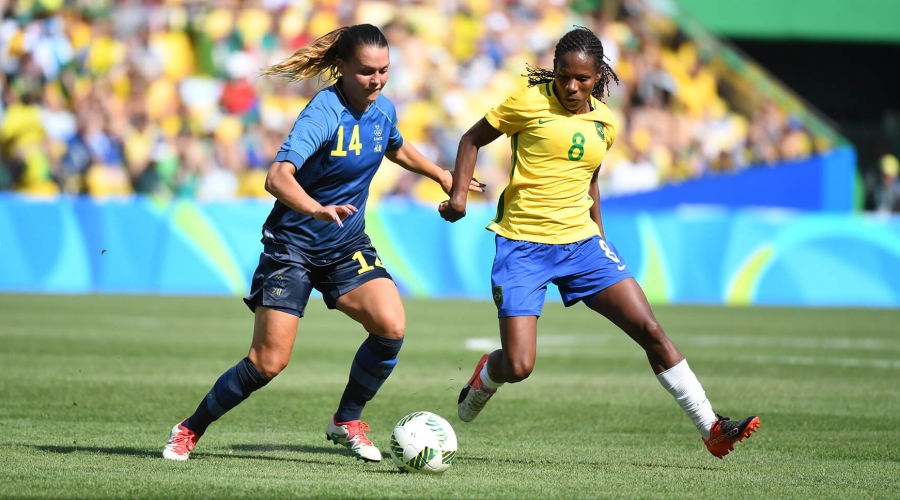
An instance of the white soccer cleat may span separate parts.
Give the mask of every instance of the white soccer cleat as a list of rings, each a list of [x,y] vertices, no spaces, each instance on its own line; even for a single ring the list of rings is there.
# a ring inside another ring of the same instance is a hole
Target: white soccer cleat
[[[490,354],[484,354],[476,367],[473,375],[460,393],[458,401],[458,415],[460,419],[465,422],[470,422],[475,419],[491,397],[496,393],[496,390],[492,391],[483,388],[480,376],[480,372],[487,362]]]
[[[200,436],[184,426],[186,419],[173,427],[169,439],[162,453],[163,458],[171,460],[184,461],[188,459],[191,452],[194,448],[200,437]]]
[[[381,452],[369,439],[366,434],[370,430],[368,424],[359,420],[341,423],[336,423],[333,417],[329,422],[327,429],[326,436],[328,440],[333,441],[335,445],[339,444],[344,446],[354,454],[357,458],[367,462],[380,462],[382,458]]]

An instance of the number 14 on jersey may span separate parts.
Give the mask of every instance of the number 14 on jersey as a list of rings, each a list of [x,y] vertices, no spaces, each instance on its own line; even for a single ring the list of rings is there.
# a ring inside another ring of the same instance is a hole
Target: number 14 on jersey
[[[338,156],[340,157],[347,156],[347,151],[355,151],[356,156],[359,156],[362,146],[359,136],[359,124],[354,125],[351,133],[349,145],[345,151],[344,146],[345,130],[343,125],[339,126],[337,133],[336,149],[331,151],[331,156]]]

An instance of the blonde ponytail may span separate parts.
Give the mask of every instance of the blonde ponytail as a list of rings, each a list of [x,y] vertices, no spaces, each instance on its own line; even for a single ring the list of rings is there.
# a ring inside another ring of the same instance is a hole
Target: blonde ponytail
[[[272,66],[260,73],[265,76],[273,76],[285,78],[291,82],[307,79],[327,73],[327,81],[334,80],[340,76],[336,67],[336,62],[339,57],[336,45],[342,34],[349,27],[341,27],[322,36],[311,43],[299,49],[290,57]]]

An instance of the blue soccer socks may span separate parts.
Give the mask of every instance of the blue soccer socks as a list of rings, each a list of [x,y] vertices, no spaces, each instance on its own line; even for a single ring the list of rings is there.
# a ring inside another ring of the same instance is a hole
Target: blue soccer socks
[[[249,397],[251,393],[265,386],[269,381],[256,368],[250,359],[246,357],[221,375],[205,398],[199,405],[194,413],[185,421],[184,426],[201,436],[210,424]]]
[[[338,409],[334,416],[334,421],[340,423],[359,420],[365,404],[372,399],[391,373],[397,362],[397,357],[403,343],[403,339],[392,339],[375,335],[370,333],[368,338],[363,342],[356,354],[351,367],[349,380],[341,399]]]

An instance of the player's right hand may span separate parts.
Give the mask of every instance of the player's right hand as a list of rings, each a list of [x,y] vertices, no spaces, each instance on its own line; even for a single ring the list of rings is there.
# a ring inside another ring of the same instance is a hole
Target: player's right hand
[[[441,202],[438,209],[440,214],[443,219],[449,222],[455,222],[466,216],[466,211],[464,205],[461,210],[453,207],[450,200],[446,200]]]
[[[343,227],[342,221],[357,212],[359,210],[353,206],[348,204],[349,205],[337,205],[325,206],[314,212],[313,217],[318,220],[336,223],[339,227]]]

